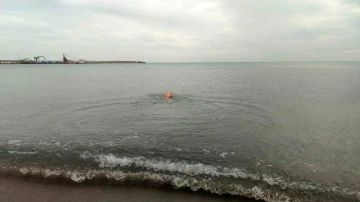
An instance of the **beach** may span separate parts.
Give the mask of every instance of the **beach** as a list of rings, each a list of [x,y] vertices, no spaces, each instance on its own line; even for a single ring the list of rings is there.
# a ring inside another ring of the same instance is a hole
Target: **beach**
[[[181,202],[185,201],[192,202],[247,202],[258,201],[237,196],[220,196],[207,193],[193,193],[189,191],[182,190],[162,189],[158,189],[147,187],[140,187],[132,186],[128,187],[124,186],[84,185],[57,184],[30,180],[22,180],[14,178],[6,178],[2,177],[0,180],[0,201],[25,202],[35,202],[39,201],[46,202],[84,202],[91,201],[98,202],[102,201],[113,202],[123,201],[130,202],[155,201],[160,202]]]

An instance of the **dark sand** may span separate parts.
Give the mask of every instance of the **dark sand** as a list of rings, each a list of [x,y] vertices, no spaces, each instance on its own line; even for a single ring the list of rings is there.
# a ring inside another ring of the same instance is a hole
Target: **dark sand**
[[[143,201],[172,202],[208,202],[251,201],[257,201],[251,199],[229,196],[219,196],[206,193],[193,192],[189,191],[143,187],[108,186],[104,185],[78,185],[60,184],[44,183],[14,178],[0,178],[0,201],[25,202],[36,202],[40,201],[63,202],[104,201],[106,202],[119,201],[139,202]]]

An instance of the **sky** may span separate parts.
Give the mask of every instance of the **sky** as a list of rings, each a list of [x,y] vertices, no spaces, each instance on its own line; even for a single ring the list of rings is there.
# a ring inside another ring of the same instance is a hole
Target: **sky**
[[[202,0],[17,0],[0,0],[0,59],[17,59],[19,54],[21,58],[31,58],[42,55],[48,59],[61,60],[64,52],[70,59],[103,60],[139,60],[149,62],[243,62],[308,61],[349,61],[360,60],[360,0]]]

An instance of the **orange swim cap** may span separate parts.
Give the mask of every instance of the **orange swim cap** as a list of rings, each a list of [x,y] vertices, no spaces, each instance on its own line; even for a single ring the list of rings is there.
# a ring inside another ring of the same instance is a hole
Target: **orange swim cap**
[[[170,93],[166,93],[164,96],[165,99],[168,99],[173,98],[174,95],[171,91]]]

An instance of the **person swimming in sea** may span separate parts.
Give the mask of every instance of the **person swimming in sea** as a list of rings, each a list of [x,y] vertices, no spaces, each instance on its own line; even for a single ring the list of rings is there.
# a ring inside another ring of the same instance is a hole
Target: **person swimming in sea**
[[[171,92],[164,94],[164,98],[166,99],[170,99],[174,97],[174,94]]]

